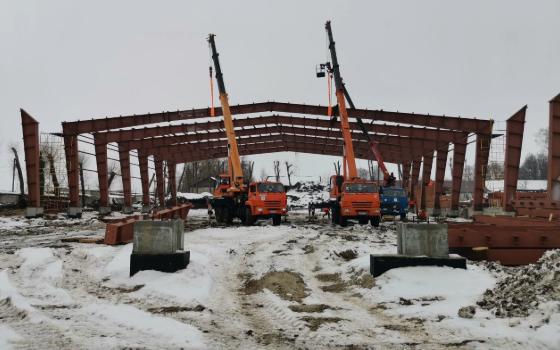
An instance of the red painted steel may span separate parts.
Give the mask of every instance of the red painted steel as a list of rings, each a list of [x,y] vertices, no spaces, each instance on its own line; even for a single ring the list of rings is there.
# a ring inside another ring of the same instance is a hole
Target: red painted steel
[[[438,210],[441,209],[441,205],[440,196],[444,194],[443,191],[443,187],[445,175],[449,145],[445,143],[445,146],[440,147],[437,149],[436,162],[435,186],[434,205],[434,209]]]
[[[26,167],[26,171],[29,201],[28,206],[37,208],[40,207],[40,198],[39,159],[40,155],[39,142],[39,123],[24,110],[20,109],[22,125],[24,148]]]
[[[167,162],[168,170],[168,181],[170,192],[172,205],[177,205],[177,198],[176,177],[176,164],[173,162]]]
[[[548,192],[550,201],[556,201],[560,202],[560,94],[559,94],[549,102],[549,128],[548,161]]]
[[[94,137],[95,151],[98,178],[99,190],[99,196],[100,194],[99,203],[100,207],[109,207],[108,168],[107,145],[98,139],[97,133]]]
[[[421,190],[420,209],[426,209],[426,188],[432,179],[430,179],[432,168],[434,155],[432,150],[432,152],[428,154],[423,157],[422,172],[422,181],[421,186],[422,192]]]
[[[491,141],[492,123],[490,123],[484,132],[477,133],[476,138],[475,160],[474,179],[473,208],[477,211],[481,211],[483,207],[483,198],[486,176],[486,172],[488,161]]]
[[[69,191],[69,206],[75,208],[82,207],[79,199],[79,163],[78,144],[78,140],[76,135],[64,135],[64,142],[66,161],[67,172]]]
[[[202,108],[189,110],[172,112],[105,118],[68,122],[63,123],[63,135],[75,135],[136,126],[182,120],[210,117],[210,108]],[[422,114],[392,112],[380,110],[353,109],[349,111],[349,117],[357,117],[378,121],[384,121],[403,124],[418,125],[429,127],[464,131],[476,133],[487,133],[490,121],[482,119],[441,116]],[[232,115],[268,112],[279,112],[327,116],[328,106],[317,106],[276,102],[265,102],[244,105],[230,106]],[[222,108],[215,108],[215,116],[222,115]]]
[[[559,227],[560,221],[556,220],[552,221],[540,219],[525,217],[494,216],[482,215],[473,215],[473,222],[477,223],[486,224],[491,224],[501,226],[524,226],[529,227],[533,226],[538,227],[544,226],[545,227]]]
[[[506,148],[504,170],[504,211],[514,211],[512,204],[512,200],[515,199],[515,194],[517,190],[517,186],[521,153],[524,130],[525,118],[527,106],[526,105],[507,120],[506,129]]]
[[[149,206],[150,202],[149,195],[149,177],[148,160],[148,156],[141,150],[138,151],[139,168],[141,181],[142,195],[142,202],[143,206]]]
[[[410,185],[411,186],[409,191],[410,195],[410,198],[415,200],[418,201],[418,198],[415,198],[415,188],[419,181],[420,170],[421,160],[414,160],[412,163],[412,167]]]
[[[165,195],[164,197],[165,182],[163,166],[163,161],[162,159],[158,157],[154,157],[155,168],[156,180],[156,189],[158,204],[158,206],[163,207],[165,206]]]
[[[408,191],[410,179],[411,166],[411,162],[404,162],[402,165],[402,170],[403,174],[402,181],[402,187],[406,190]]]
[[[453,157],[452,180],[452,187],[451,210],[458,210],[458,206],[459,202],[463,171],[467,144],[466,139],[462,142],[458,142],[454,143]]]
[[[124,206],[130,208],[132,205],[132,188],[131,183],[130,160],[130,150],[126,144],[118,144],[119,154],[119,159],[121,170],[121,175],[122,181],[124,202]]]
[[[192,207],[192,203],[185,203],[180,205],[174,206],[170,208],[159,210],[152,214],[152,219],[162,219],[160,220],[169,219],[175,219],[179,218],[185,220],[186,220],[188,213]]]

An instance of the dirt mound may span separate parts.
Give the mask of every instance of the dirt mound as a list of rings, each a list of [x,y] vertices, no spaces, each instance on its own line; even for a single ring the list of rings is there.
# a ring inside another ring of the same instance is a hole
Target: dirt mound
[[[286,300],[301,302],[307,295],[305,287],[305,283],[300,275],[296,273],[288,271],[271,271],[266,274],[260,279],[255,280],[251,279],[247,280],[244,285],[243,290],[246,294],[254,294],[266,288]]]
[[[513,273],[500,280],[493,289],[488,289],[484,294],[482,299],[477,304],[484,309],[489,310],[493,310],[497,317],[525,317],[541,303],[560,300],[560,250],[554,250],[548,252],[535,264],[525,266],[520,268]]]
[[[293,312],[304,313],[318,313],[322,312],[327,309],[334,309],[328,305],[324,304],[300,304],[298,305],[290,305],[289,307]]]

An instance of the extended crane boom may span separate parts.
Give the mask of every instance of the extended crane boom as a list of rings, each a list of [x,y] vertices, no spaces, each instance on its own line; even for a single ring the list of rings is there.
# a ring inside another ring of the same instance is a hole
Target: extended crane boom
[[[327,21],[325,27],[328,35],[332,64],[332,69],[334,77],[337,101],[338,103],[338,109],[341,121],[341,130],[343,137],[345,146],[344,149],[344,166],[347,166],[348,172],[347,174],[349,179],[355,179],[358,177],[354,152],[347,110],[346,110],[344,86],[340,72],[331,27],[330,21]]]
[[[219,55],[216,49],[215,40],[215,34],[209,34],[208,41],[210,45],[212,53],[212,58],[215,70],[215,76],[217,81],[220,101],[224,120],[224,124],[228,141],[228,169],[231,181],[231,190],[237,190],[243,186],[243,173],[232,119],[230,110],[229,103],[219,59]]]
[[[337,100],[339,105],[339,112],[341,115],[341,124],[345,118],[348,129],[348,135],[351,139],[349,126],[348,125],[348,116],[344,101],[345,97],[351,109],[355,109],[355,106],[341,77],[336,53],[335,44],[332,33],[330,21],[327,21],[326,26],[329,42],[329,48],[331,55],[332,67],[335,83]],[[378,164],[384,175],[385,181],[387,181],[390,175],[385,165],[381,154],[377,148],[378,143],[371,138],[361,118],[356,117],[357,122],[361,130],[369,142],[372,152],[377,160]],[[346,136],[344,133],[344,124],[343,126],[343,135],[346,144]],[[339,91],[341,91],[341,98],[339,98]],[[349,162],[349,172],[351,162]],[[353,149],[352,151],[352,159],[353,157]],[[354,168],[355,166],[355,159],[354,161]],[[343,103],[341,104],[341,99]]]

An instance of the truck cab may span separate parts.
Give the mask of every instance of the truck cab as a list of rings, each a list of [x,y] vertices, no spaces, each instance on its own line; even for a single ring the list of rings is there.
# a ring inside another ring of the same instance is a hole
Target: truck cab
[[[253,182],[249,184],[248,189],[247,199],[245,203],[246,207],[245,224],[251,225],[258,219],[263,219],[272,218],[274,226],[279,225],[281,221],[281,217],[287,215],[287,198],[283,184],[279,182],[273,182],[265,181],[263,182]]]
[[[344,181],[344,177],[335,174],[331,178],[331,188],[330,195],[332,206],[332,222],[346,227],[348,219],[355,219],[361,224],[366,224],[370,222],[372,226],[377,227],[379,226],[381,215],[380,207],[379,188],[375,182],[358,179]]]
[[[402,221],[406,220],[406,217],[408,212],[409,204],[408,197],[406,192],[403,188],[397,187],[383,187],[380,192],[381,202],[381,214],[386,215],[399,216]]]

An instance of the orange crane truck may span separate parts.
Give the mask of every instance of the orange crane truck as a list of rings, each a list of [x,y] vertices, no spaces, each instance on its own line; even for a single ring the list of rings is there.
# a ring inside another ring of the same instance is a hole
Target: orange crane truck
[[[220,223],[231,224],[234,218],[239,218],[245,225],[252,225],[256,220],[272,218],[273,225],[280,225],[281,217],[287,215],[287,199],[283,183],[266,181],[250,183],[248,187],[244,182],[243,171],[227,95],[215,43],[215,35],[210,33],[208,40],[212,53],[212,57],[224,122],[225,131],[228,142],[228,173],[219,175],[213,198],[210,203],[215,212],[216,220]]]
[[[332,207],[332,221],[342,226],[346,226],[349,219],[357,219],[360,224],[365,224],[369,221],[374,228],[379,226],[381,216],[380,207],[379,186],[374,182],[359,178],[357,174],[357,170],[347,109],[346,110],[345,91],[343,81],[341,76],[331,28],[330,21],[327,21],[325,27],[327,32],[331,57],[331,63],[321,66],[328,66],[334,77],[336,93],[341,130],[344,142],[343,155],[343,175],[333,175],[331,178],[330,189],[330,196]]]

